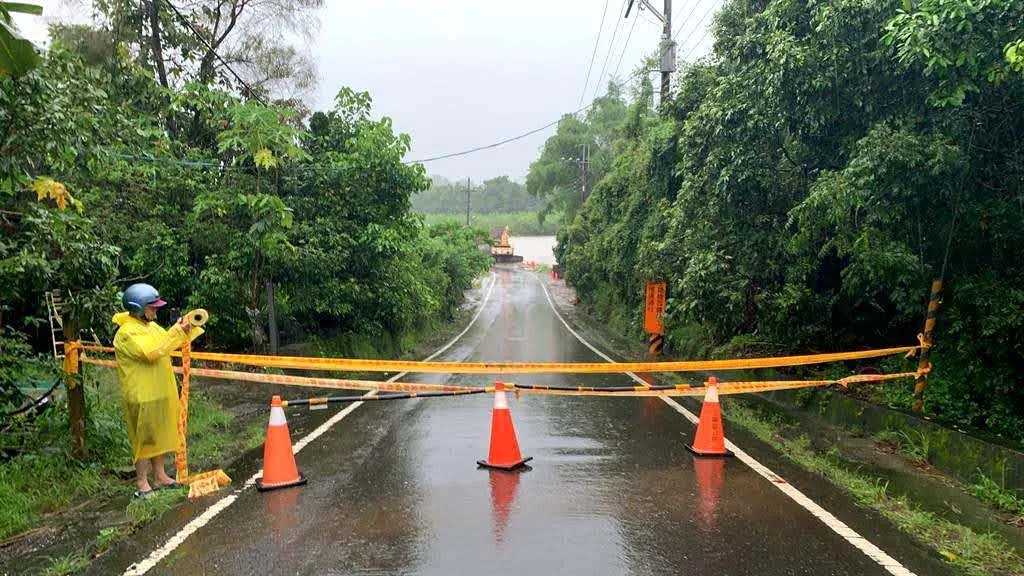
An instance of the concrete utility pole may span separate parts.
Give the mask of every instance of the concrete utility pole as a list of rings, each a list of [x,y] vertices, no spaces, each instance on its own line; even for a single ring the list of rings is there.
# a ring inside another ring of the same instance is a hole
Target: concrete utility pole
[[[646,8],[663,23],[663,32],[661,37],[659,54],[660,58],[661,86],[660,94],[662,107],[670,100],[670,83],[671,75],[675,70],[676,59],[675,44],[672,38],[672,25],[671,21],[672,5],[672,0],[663,0],[663,7],[664,13],[659,12],[648,0],[640,0],[641,8]],[[630,0],[624,17],[628,17],[635,0]]]
[[[589,176],[588,167],[589,163],[588,152],[588,146],[584,144],[582,158],[580,162],[581,166],[582,194],[582,200],[585,201],[589,195]]]
[[[470,180],[471,179],[467,178],[466,195],[466,226],[469,227],[470,225],[470,208],[471,204],[470,195],[471,187]]]
[[[670,95],[670,82],[671,74],[675,69],[675,46],[672,40],[672,28],[671,24],[672,4],[671,0],[664,0],[664,24],[660,47],[661,61],[661,99],[662,105],[668,102]]]

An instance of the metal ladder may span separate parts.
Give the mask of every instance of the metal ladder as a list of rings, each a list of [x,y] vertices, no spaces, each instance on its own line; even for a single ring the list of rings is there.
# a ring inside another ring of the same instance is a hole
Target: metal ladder
[[[65,356],[64,348],[65,338],[62,315],[65,304],[69,302],[74,302],[73,297],[70,291],[50,290],[45,292],[45,298],[51,331],[54,358],[61,359]],[[102,345],[93,330],[89,329],[80,334],[82,342],[93,345]]]

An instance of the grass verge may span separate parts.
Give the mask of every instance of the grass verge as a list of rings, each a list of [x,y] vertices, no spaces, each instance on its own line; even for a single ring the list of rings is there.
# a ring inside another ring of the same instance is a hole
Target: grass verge
[[[1017,492],[1006,489],[1003,485],[984,475],[979,473],[979,480],[970,487],[971,494],[998,510],[1019,516],[1024,517],[1024,498]]]
[[[50,564],[42,573],[43,576],[64,576],[76,573],[84,570],[89,566],[90,562],[89,557],[77,552],[64,556],[50,559]]]
[[[921,509],[905,496],[895,497],[888,494],[886,482],[852,468],[833,451],[825,454],[815,451],[806,435],[786,436],[791,432],[777,415],[765,414],[733,399],[723,399],[723,409],[728,419],[743,427],[809,471],[819,474],[851,493],[860,504],[875,509],[905,532],[933,549],[947,561],[971,576],[1024,575],[1024,560],[1010,544],[997,535],[979,533],[961,525],[949,521]]]
[[[120,400],[114,373],[105,369],[90,369],[87,375],[87,438],[90,456],[83,462],[71,457],[67,409],[63,402],[58,402],[33,421],[24,423],[18,430],[21,453],[0,466],[0,542],[35,528],[63,526],[115,499],[124,498],[134,490],[131,452],[121,412]],[[225,466],[230,459],[261,442],[264,422],[239,422],[230,411],[204,395],[202,391],[193,389],[190,398],[189,421],[189,467],[196,471]],[[74,551],[66,555],[49,559],[49,565],[37,568],[48,574],[67,574],[82,571],[93,558],[186,498],[188,489],[159,490],[151,499],[129,501],[121,518],[107,518],[113,525],[95,527],[99,532],[78,542]],[[173,469],[170,458],[166,467]]]
[[[175,489],[161,489],[156,491],[150,497],[141,499],[133,499],[127,506],[126,513],[133,526],[141,526],[155,519],[187,497],[188,489],[183,487]]]

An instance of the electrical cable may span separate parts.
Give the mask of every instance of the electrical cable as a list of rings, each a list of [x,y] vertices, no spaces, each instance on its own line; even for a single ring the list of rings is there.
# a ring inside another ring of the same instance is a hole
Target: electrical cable
[[[598,34],[594,46],[585,82],[578,105],[578,107],[581,106],[589,85],[589,79],[592,71],[593,65],[603,29],[603,25],[606,17],[609,0],[605,0],[604,10],[603,12]]]
[[[700,0],[694,2],[693,6],[687,16],[683,18],[682,22],[676,32],[672,35],[672,40],[675,41],[679,34],[689,21],[691,16],[692,16],[700,2]]]
[[[614,45],[615,40],[623,19],[622,16],[624,13],[626,5],[626,0],[623,0],[622,8],[620,10],[620,17],[616,19],[616,25],[614,29],[602,67],[601,71],[595,84],[595,89],[593,99],[597,98],[598,93],[601,89],[601,84],[603,80]]]
[[[699,29],[702,23],[707,19],[708,15],[716,11],[716,8],[713,6],[704,12],[702,18],[697,23],[697,24],[680,44],[684,46],[698,29]],[[696,47],[700,45],[700,44],[707,35],[710,29],[706,27],[704,34],[695,46],[691,48],[683,59],[684,61],[692,54]]]
[[[632,24],[622,51],[614,72],[612,77],[617,77],[620,68],[626,52],[637,21],[639,18],[635,16]]]
[[[703,42],[707,37],[711,29],[707,28],[701,38],[691,48],[684,57],[683,59],[684,63],[696,49],[701,46]]]
[[[462,156],[481,151],[494,148],[519,140],[537,133],[556,125],[562,121],[567,116],[574,116],[593,107],[595,103],[591,103],[563,116],[556,120],[545,125],[516,136],[510,137],[492,144],[481,146],[458,152],[449,153],[415,160],[403,161],[404,164],[425,163],[450,158]]]

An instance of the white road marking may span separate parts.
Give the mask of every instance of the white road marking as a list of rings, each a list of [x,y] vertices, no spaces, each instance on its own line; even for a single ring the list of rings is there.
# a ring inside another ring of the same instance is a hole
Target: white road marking
[[[145,574],[175,550],[191,535],[207,524],[236,501],[241,493],[251,488],[262,475],[262,469],[253,474],[241,487],[236,489],[229,495],[217,501],[198,516],[183,527],[166,542],[141,561],[131,565],[123,572],[124,576],[136,576]],[[318,438],[364,403],[355,402],[333,416],[293,445],[293,453],[297,454],[310,443]],[[492,272],[490,285],[475,315],[463,330],[445,345],[426,358],[425,361],[431,361],[450,348],[474,326],[490,298],[497,279]],[[386,382],[393,382],[407,375],[407,371],[389,378]],[[371,397],[378,391],[368,391],[363,397]]]
[[[737,458],[775,486],[787,496],[822,522],[840,536],[894,576],[917,576],[899,562],[877,547],[783,479],[726,438],[726,447],[733,452]],[[544,283],[538,279],[550,306],[555,315],[572,335],[597,355],[611,363],[615,361],[589,343],[572,328],[558,311]],[[660,396],[665,402],[695,425],[699,422],[699,417],[668,396]],[[640,384],[649,385],[633,373],[624,373]]]

